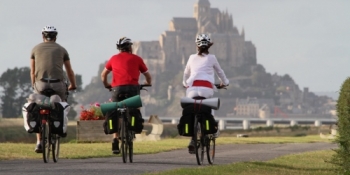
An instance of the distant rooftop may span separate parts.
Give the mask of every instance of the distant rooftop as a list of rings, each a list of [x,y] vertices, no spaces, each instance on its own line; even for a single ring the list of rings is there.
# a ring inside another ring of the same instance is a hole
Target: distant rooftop
[[[196,2],[200,5],[203,5],[210,6],[210,4],[209,0],[198,0],[198,2]]]

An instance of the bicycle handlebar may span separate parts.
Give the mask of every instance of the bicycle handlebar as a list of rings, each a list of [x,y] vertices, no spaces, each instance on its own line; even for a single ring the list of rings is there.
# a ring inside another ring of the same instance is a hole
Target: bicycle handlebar
[[[220,86],[220,84],[213,84],[215,85],[217,89],[228,89],[225,87],[229,86],[227,85]]]
[[[142,87],[151,87],[153,85],[145,84],[141,84],[140,86],[140,90],[147,90]]]
[[[140,86],[139,84],[140,90],[146,90],[146,91],[148,90],[143,88],[146,87],[150,87],[153,85],[145,84],[141,84]],[[110,91],[112,90],[112,87],[104,87]]]

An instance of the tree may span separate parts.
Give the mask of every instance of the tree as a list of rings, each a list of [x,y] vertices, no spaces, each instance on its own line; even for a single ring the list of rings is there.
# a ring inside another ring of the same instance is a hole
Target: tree
[[[291,77],[290,75],[286,74],[282,77],[283,82],[284,81],[293,81],[294,83],[294,81]]]
[[[2,74],[0,78],[0,86],[2,89],[2,95],[0,96],[1,102],[0,107],[1,105],[2,111],[2,116],[8,118],[14,118],[19,117],[22,113],[22,107],[25,102],[26,104],[26,98],[32,93],[30,75],[30,68],[28,67],[19,68],[15,67],[14,69],[7,69],[7,71]]]
[[[26,67],[18,68],[17,67],[13,69],[9,69],[1,75],[0,80],[0,85],[2,92],[0,97],[1,101],[0,106],[2,110],[2,116],[6,118],[14,118],[18,117],[22,115],[22,110],[23,104],[27,102],[28,96],[33,93],[30,76],[30,68]],[[76,73],[77,91],[82,91],[82,76],[77,74]],[[77,104],[72,95],[68,96],[68,103],[73,106]],[[72,107],[68,116],[76,116],[76,113]]]
[[[336,105],[338,118],[337,124],[338,128],[338,133],[339,133],[335,140],[335,143],[337,143],[338,147],[337,149],[334,149],[335,153],[332,158],[333,159],[329,162],[337,166],[340,175],[341,174],[350,174],[350,139],[350,107],[349,109],[350,103],[350,95],[349,91],[350,87],[350,78],[348,77],[343,83],[341,87],[339,97],[337,101],[337,107]]]

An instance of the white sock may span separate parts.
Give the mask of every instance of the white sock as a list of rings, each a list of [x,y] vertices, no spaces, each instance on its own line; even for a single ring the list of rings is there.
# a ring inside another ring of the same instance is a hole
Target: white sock
[[[40,144],[41,142],[42,141],[37,141],[37,144]]]

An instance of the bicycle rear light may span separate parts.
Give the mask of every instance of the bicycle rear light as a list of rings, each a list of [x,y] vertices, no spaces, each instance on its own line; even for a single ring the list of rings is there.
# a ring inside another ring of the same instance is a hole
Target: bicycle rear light
[[[50,113],[50,111],[45,109],[42,109],[38,112],[42,115],[45,115],[46,113],[46,115]]]

